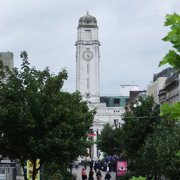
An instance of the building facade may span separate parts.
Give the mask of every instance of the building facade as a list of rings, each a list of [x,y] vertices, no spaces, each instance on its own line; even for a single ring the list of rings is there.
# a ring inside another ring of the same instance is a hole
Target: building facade
[[[164,88],[164,87],[167,77],[159,77],[156,81],[152,83],[147,86],[147,95],[149,96],[153,96],[154,102],[157,104],[159,104],[159,91]]]
[[[11,52],[1,52],[0,55],[0,59],[3,63],[3,65],[7,66],[11,69],[15,67],[14,66],[13,53]]]
[[[153,83],[149,84],[147,88],[147,95],[152,95],[154,99],[155,102],[161,106],[162,106],[164,102],[168,102],[171,106],[172,105],[179,102],[179,72],[171,67],[169,67],[154,75],[153,79]]]
[[[89,139],[93,141],[96,141],[104,126],[107,122],[113,126],[115,122],[118,123],[122,123],[122,115],[125,111],[124,107],[118,106],[111,107],[106,105],[106,102],[100,102],[100,91],[99,84],[100,84],[99,80],[100,75],[99,71],[100,63],[100,43],[98,39],[98,29],[97,22],[96,18],[87,13],[87,14],[79,19],[77,31],[77,40],[75,44],[76,46],[76,89],[83,95],[83,100],[87,101],[88,106],[90,110],[96,108],[96,113],[93,124],[90,130]],[[95,144],[89,150],[90,158],[95,160],[104,156],[97,148]]]
[[[13,67],[14,69],[14,64],[13,53],[11,52],[1,52],[0,55],[0,59],[3,63],[4,66],[7,66],[11,71]],[[7,81],[7,77],[6,76],[3,80],[5,83]]]
[[[80,91],[82,95],[84,100],[88,99],[91,102],[100,102],[99,81],[99,64],[100,58],[99,49],[100,43],[98,40],[98,29],[97,22],[96,18],[92,16],[87,13],[86,15],[80,18],[78,25],[77,32],[76,51],[76,89]]]
[[[106,103],[106,106],[109,107],[125,107],[126,104],[129,100],[129,96],[101,96],[100,98],[100,102],[102,103]]]
[[[130,96],[130,91],[139,91],[139,86],[138,85],[134,85],[132,82],[132,85],[120,85],[120,96]]]
[[[168,102],[171,106],[174,104],[179,102],[179,73],[177,70],[171,77],[167,78],[167,79],[165,83],[164,88],[159,91],[159,98],[160,106],[162,106],[164,102]]]

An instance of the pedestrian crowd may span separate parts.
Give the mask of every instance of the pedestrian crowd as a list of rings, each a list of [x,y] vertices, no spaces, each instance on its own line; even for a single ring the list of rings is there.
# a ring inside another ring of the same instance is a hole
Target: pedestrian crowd
[[[97,180],[102,180],[102,175],[100,169],[98,169],[97,164],[97,162],[92,160],[90,163],[90,170],[88,175],[87,177],[86,171],[86,167],[85,165],[81,172],[82,180],[88,180],[86,179],[91,180],[95,180],[94,175],[95,175]],[[108,170],[109,170],[107,167],[106,172],[107,172],[105,176],[105,180],[109,180],[111,179],[111,175],[110,175]],[[93,170],[94,168],[94,172]]]

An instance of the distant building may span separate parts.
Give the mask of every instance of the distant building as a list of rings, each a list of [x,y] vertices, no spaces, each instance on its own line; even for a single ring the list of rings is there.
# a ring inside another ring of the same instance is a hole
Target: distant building
[[[178,103],[179,99],[179,73],[177,70],[170,78],[169,76],[165,82],[164,88],[159,91],[159,98],[160,106],[162,106],[164,102],[168,102],[171,106],[176,103]]]
[[[156,81],[152,83],[147,86],[147,95],[149,96],[153,96],[154,102],[157,104],[159,104],[159,91],[164,88],[165,82],[167,78],[168,77],[159,77]]]
[[[8,66],[11,71],[13,67],[14,69],[14,64],[13,53],[11,52],[0,52],[0,60],[2,61],[4,66]],[[2,81],[6,82],[8,77],[6,75],[6,78]]]
[[[125,107],[126,104],[129,100],[129,96],[101,96],[100,98],[100,102],[102,103],[106,103],[106,106],[109,107]]]
[[[170,77],[174,74],[175,70],[171,67],[169,67],[163,70],[157,74],[154,74],[153,78],[153,82],[157,81],[157,79],[161,77],[165,77],[169,78]]]
[[[130,91],[138,91],[139,90],[139,86],[137,85],[132,85],[134,84],[130,85],[120,85],[120,96],[130,96]]]
[[[137,101],[139,101],[137,100],[141,97],[144,99],[146,99],[147,95],[147,91],[146,90],[142,90],[140,91],[130,91],[130,101],[128,101],[132,104],[133,104]]]
[[[147,95],[152,95],[156,103],[161,105],[165,102],[167,102],[171,105],[178,102],[179,94],[179,72],[171,67],[169,67],[154,75],[153,79],[153,83],[149,84],[147,88]]]
[[[141,97],[144,99],[146,99],[147,95],[147,91],[145,90],[142,90],[138,91],[130,91],[130,95],[128,103],[127,101],[125,108],[127,113],[128,112],[131,113],[131,105],[134,105],[139,99]]]
[[[7,66],[11,69],[15,67],[14,66],[13,53],[11,52],[1,52],[0,55],[0,60],[4,61],[3,62],[3,65]]]
[[[169,67],[156,74],[154,74],[153,79],[153,83],[149,84],[147,87],[147,95],[149,95],[153,96],[154,100],[155,103],[159,104],[159,91],[164,88],[165,84],[167,78],[171,77],[175,71],[172,67]]]
[[[97,22],[96,18],[87,13],[87,14],[79,19],[77,31],[77,40],[75,44],[76,46],[76,89],[80,92],[82,96],[84,101],[87,101],[88,106],[90,110],[96,108],[96,112],[93,124],[89,132],[92,133],[88,135],[92,141],[96,141],[104,126],[107,123],[111,124],[112,126],[118,123],[122,123],[122,115],[125,111],[124,106],[125,102],[125,98],[117,97],[102,97],[100,102],[100,87],[99,89],[100,81],[99,83],[100,75],[100,53],[99,46],[100,48],[100,43],[98,39],[98,29]],[[90,157],[95,160],[103,157],[103,153],[100,152],[95,143],[89,150]]]

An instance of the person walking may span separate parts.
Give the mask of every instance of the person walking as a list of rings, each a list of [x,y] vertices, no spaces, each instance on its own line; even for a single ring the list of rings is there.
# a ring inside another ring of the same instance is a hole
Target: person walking
[[[94,176],[93,178],[94,173],[92,169],[92,167],[89,172],[89,180],[94,180]]]
[[[71,162],[69,165],[69,169],[72,174],[72,172],[73,164]]]
[[[98,162],[94,161],[93,165],[95,173],[97,172],[97,163]]]
[[[101,180],[102,175],[100,170],[98,170],[97,174],[96,172],[97,180]]]
[[[110,163],[110,161],[107,163],[106,172],[110,172],[109,171],[110,167],[109,169]]]
[[[87,178],[86,172],[84,168],[83,168],[81,172],[82,178],[82,180],[86,180]]]
[[[108,171],[105,176],[105,180],[110,180],[110,178],[112,178],[110,174],[109,173]]]
[[[93,163],[94,163],[92,159],[90,162],[90,169],[94,168],[93,167]]]
[[[79,165],[78,161],[75,161],[75,167],[77,170]]]
[[[87,164],[86,160],[85,162],[84,160],[84,167],[86,171]]]

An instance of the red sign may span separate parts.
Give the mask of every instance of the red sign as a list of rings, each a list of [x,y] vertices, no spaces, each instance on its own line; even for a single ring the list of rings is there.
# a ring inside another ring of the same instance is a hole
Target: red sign
[[[94,134],[88,134],[88,137],[94,137],[96,135]]]
[[[126,174],[127,172],[127,161],[117,161],[117,176],[121,176]]]

